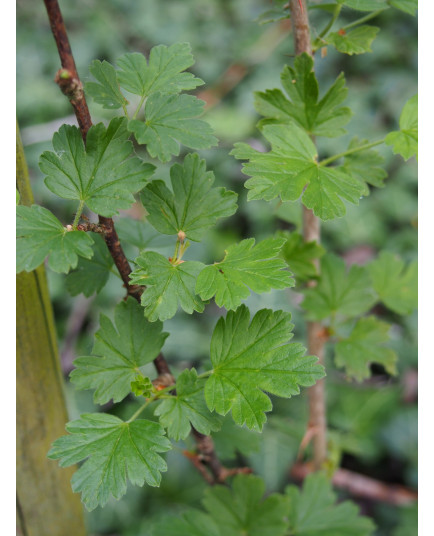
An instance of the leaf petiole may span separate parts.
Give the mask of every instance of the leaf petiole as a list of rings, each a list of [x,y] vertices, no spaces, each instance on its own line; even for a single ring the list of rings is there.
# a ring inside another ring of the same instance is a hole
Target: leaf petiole
[[[384,11],[384,9],[381,9],[370,13],[365,16],[358,19],[341,28],[343,30],[347,30],[354,27],[364,23],[374,18]]]
[[[384,139],[374,142],[356,147],[353,148],[323,160],[319,164],[319,166],[325,166],[335,161],[348,155],[363,151],[384,143]]]
[[[132,119],[136,119],[141,108],[146,98],[146,95],[143,95],[136,110],[133,115]]]
[[[79,205],[76,212],[74,220],[72,226],[73,230],[76,230],[79,221],[84,208],[85,201],[84,200],[80,200]]]

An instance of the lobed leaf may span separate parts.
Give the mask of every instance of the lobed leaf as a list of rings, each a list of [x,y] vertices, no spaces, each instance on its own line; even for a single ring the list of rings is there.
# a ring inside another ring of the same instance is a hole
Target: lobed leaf
[[[318,271],[313,261],[323,256],[325,252],[324,248],[315,241],[305,242],[301,234],[295,232],[289,233],[290,232],[281,231],[278,236],[284,238],[285,242],[281,251],[282,256],[295,276],[297,284],[318,276]]]
[[[142,96],[149,96],[156,92],[171,94],[179,93],[186,90],[191,90],[205,83],[191,73],[181,72],[194,64],[194,59],[191,53],[190,43],[175,43],[168,47],[161,45],[153,47],[150,52],[148,64],[145,55],[138,53],[127,53],[120,57],[116,62],[120,69],[117,73],[117,79],[122,87],[131,93]]]
[[[214,414],[210,413],[205,402],[204,393],[204,380],[198,379],[196,369],[185,369],[180,375],[176,382],[176,395],[165,399],[159,404],[155,411],[155,415],[159,416],[160,422],[163,427],[167,428],[167,435],[177,441],[181,439],[185,439],[189,434],[192,426],[199,432],[208,436],[213,431],[219,430],[221,426],[221,418]]]
[[[29,207],[21,205],[16,207],[17,213],[16,230],[17,234],[16,251],[17,273],[24,271],[30,272],[42,264],[45,258],[49,255],[48,265],[53,271],[66,273],[72,268],[76,267],[80,256],[89,259],[93,254],[92,246],[93,240],[89,235],[82,231],[68,231],[50,211],[43,207],[36,205]]]
[[[89,82],[85,83],[85,92],[89,95],[98,103],[102,105],[104,109],[116,109],[127,106],[128,102],[121,92],[114,67],[107,61],[100,62],[99,60],[94,60],[89,67],[91,73],[99,82]]]
[[[278,255],[285,241],[281,238],[269,238],[255,245],[255,239],[251,238],[242,241],[229,247],[226,251],[225,258],[221,262],[204,268],[197,277],[196,290],[203,300],[209,300],[215,295],[216,304],[227,309],[235,309],[240,305],[242,300],[248,297],[251,291],[258,293],[269,292],[272,288],[281,289],[294,286],[294,280],[291,276],[290,272],[286,271],[287,265]]]
[[[155,169],[153,165],[144,163],[137,157],[131,157],[133,153],[132,143],[128,139],[127,122],[125,118],[114,118],[107,128],[101,123],[93,126],[88,131],[85,147],[79,130],[76,126],[63,125],[53,136],[53,151],[46,151],[41,155],[39,164],[42,172],[46,175],[45,183],[52,192],[63,198],[84,201],[91,210],[106,217],[114,215],[121,209],[128,209],[135,200],[133,194],[141,190],[146,184],[148,179]]]
[[[418,6],[418,0],[389,0],[389,4],[393,7],[394,7],[411,15],[415,16]]]
[[[375,11],[381,9],[388,9],[388,0],[337,0],[338,2],[356,10],[363,11]]]
[[[204,102],[191,95],[169,95],[161,93],[154,93],[146,100],[145,111],[145,122],[135,119],[129,121],[128,128],[134,135],[138,143],[147,145],[147,150],[151,157],[155,157],[164,162],[168,162],[173,155],[179,155],[181,144],[194,149],[202,149],[217,145],[218,141],[212,134],[213,131],[209,124],[202,120],[197,118],[203,111]]]
[[[141,195],[142,202],[148,213],[148,220],[160,233],[175,235],[182,231],[190,240],[199,241],[207,229],[215,225],[218,219],[232,215],[236,210],[237,194],[224,188],[211,188],[214,181],[214,173],[206,170],[206,162],[196,154],[187,154],[182,165],[177,163],[171,167],[170,174],[173,194],[162,181],[152,181],[143,191]]]
[[[320,275],[317,286],[304,290],[305,298],[301,305],[307,312],[307,318],[311,320],[320,320],[337,315],[347,317],[355,317],[369,310],[377,300],[371,283],[368,271],[365,267],[354,265],[347,271],[344,260],[328,252],[321,260]]]
[[[350,336],[338,342],[335,348],[335,362],[338,367],[344,367],[349,376],[361,381],[370,377],[370,364],[374,362],[383,365],[388,373],[392,375],[396,375],[396,367],[397,355],[393,350],[384,346],[390,339],[389,335],[390,325],[380,320],[373,316],[363,318],[359,319]]]
[[[332,486],[325,474],[318,472],[307,476],[304,482],[302,490],[295,486],[290,486],[286,488],[285,492],[289,500],[289,517],[290,535],[295,536],[371,536],[374,532],[375,526],[369,518],[358,514],[358,508],[353,502],[347,501],[336,504],[336,497],[332,490]]]
[[[346,33],[344,29],[337,32],[333,32],[327,35],[325,39],[327,43],[333,45],[338,51],[349,55],[358,54],[362,54],[368,52],[372,52],[371,45],[375,38],[380,28],[367,25],[362,25]]]
[[[93,255],[91,259],[81,258],[79,259],[76,270],[69,273],[66,277],[65,283],[68,291],[73,297],[81,293],[88,297],[95,293],[99,293],[106,284],[114,265],[113,259],[103,238],[96,233],[92,233],[92,237],[94,242],[93,247]]]
[[[346,210],[342,198],[357,205],[365,187],[357,179],[348,174],[344,168],[330,167],[321,166],[316,162],[317,154],[316,148],[307,134],[293,123],[286,125],[268,125],[263,128],[263,134],[273,147],[269,153],[261,153],[242,143],[235,144],[234,149],[231,153],[238,159],[249,160],[243,167],[243,173],[252,177],[244,184],[249,191],[248,200],[264,199],[268,201],[279,196],[283,202],[297,200],[300,196],[304,205],[312,210],[321,219],[326,220],[345,215]]]
[[[115,309],[115,325],[103,314],[100,318],[100,328],[95,335],[95,341],[91,356],[80,357],[74,361],[75,368],[70,375],[70,379],[77,389],[95,389],[94,402],[105,405],[111,398],[115,402],[120,402],[132,391],[131,383],[144,365],[153,361],[158,355],[168,335],[162,331],[163,325],[159,322],[151,323],[144,318],[141,306],[130,296],[126,301],[120,302]]]
[[[417,262],[415,261],[406,266],[402,260],[390,252],[383,251],[375,261],[371,262],[368,266],[368,270],[371,277],[373,286],[381,301],[391,310],[401,315],[409,315],[417,308],[418,300],[418,283]]]
[[[167,465],[158,453],[169,451],[172,445],[164,435],[164,429],[157,423],[145,420],[136,420],[132,422],[125,422],[113,415],[102,413],[98,414],[84,414],[78,419],[67,424],[66,429],[69,434],[58,439],[54,442],[48,454],[49,459],[60,459],[59,466],[64,467],[86,460],[73,476],[71,481],[73,492],[82,492],[82,500],[89,511],[106,504],[111,494],[117,500],[127,492],[127,477],[133,485],[143,486],[145,482],[151,486],[159,486],[161,479],[161,472],[167,471]]]
[[[217,523],[208,515],[198,510],[191,509],[178,517],[169,516],[160,521],[156,524],[152,533],[153,536],[220,536]]]
[[[265,412],[270,411],[272,407],[271,400],[264,392],[287,398],[300,393],[300,386],[310,386],[324,376],[324,368],[316,363],[317,358],[312,356],[304,356],[305,350],[302,345],[288,342],[292,336],[293,326],[290,322],[291,315],[282,311],[273,311],[265,309],[258,312],[250,324],[250,313],[246,306],[242,305],[234,312],[230,310],[225,318],[220,318],[214,330],[211,342],[211,358],[213,370],[205,385],[205,398],[209,409],[223,415],[231,411],[234,421],[240,426],[245,423],[248,428],[260,431],[266,420]]]
[[[330,137],[336,137],[346,133],[344,127],[350,119],[352,113],[349,108],[340,106],[345,99],[348,91],[345,85],[345,77],[341,73],[323,97],[319,100],[319,86],[313,70],[313,60],[310,55],[303,53],[295,58],[294,67],[285,66],[281,76],[282,85],[289,98],[285,97],[283,93],[278,89],[269,90],[255,93],[255,108],[259,113],[267,118],[259,123],[263,126],[269,123],[289,123],[294,122],[310,135],[314,135]]]
[[[385,137],[385,143],[392,146],[393,153],[398,153],[406,160],[415,155],[417,159],[418,151],[418,96],[415,95],[407,101],[402,111],[399,122],[400,130],[391,132]]]
[[[179,264],[173,264],[163,256],[155,252],[142,252],[140,256],[135,260],[137,267],[130,275],[130,279],[133,284],[143,285],[147,287],[141,298],[141,302],[145,309],[145,315],[152,323],[158,319],[163,321],[173,317],[177,313],[179,304],[184,311],[192,315],[193,311],[203,312],[204,308],[204,303],[195,293],[196,278],[205,265],[195,261],[184,261]]]

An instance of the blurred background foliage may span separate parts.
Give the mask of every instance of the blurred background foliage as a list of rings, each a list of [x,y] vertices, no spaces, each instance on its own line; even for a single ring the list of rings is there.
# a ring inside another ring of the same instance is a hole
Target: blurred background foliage
[[[228,155],[235,141],[245,141],[259,148],[266,146],[255,126],[259,118],[253,107],[253,91],[280,87],[280,73],[284,64],[292,62],[293,47],[288,20],[259,25],[257,18],[272,5],[269,0],[77,0],[61,4],[81,80],[89,79],[88,64],[96,58],[113,62],[124,52],[137,51],[147,54],[153,45],[188,41],[197,61],[191,70],[207,83],[195,93],[208,102],[206,119],[212,124],[220,141],[218,148],[200,152],[216,175],[216,183],[239,192],[239,212],[208,233],[201,244],[192,244],[186,257],[210,263],[221,258],[226,246],[245,237],[264,238],[281,229],[293,230],[300,226],[300,204],[256,201],[247,203],[240,163]],[[389,377],[381,367],[375,367],[373,377],[362,384],[351,383],[329,362],[327,384],[330,440],[333,456],[341,466],[392,484],[417,487],[417,316],[399,317],[385,310],[375,311],[393,324],[393,346],[399,356],[399,377]],[[374,141],[396,127],[402,106],[417,90],[417,19],[390,8],[371,22],[382,29],[372,45],[373,53],[348,57],[329,47],[324,57],[317,52],[315,66],[321,89],[331,84],[341,70],[345,72],[349,89],[347,104],[355,111],[346,138],[319,140],[320,156],[341,152],[354,135]],[[42,151],[51,147],[51,137],[63,122],[76,124],[68,102],[52,80],[60,64],[42,1],[17,0],[17,111],[36,203],[45,205],[67,224],[76,206],[56,198],[45,188],[37,162]],[[362,199],[359,206],[348,205],[346,217],[322,224],[324,247],[343,256],[348,263],[366,264],[383,248],[398,254],[408,262],[417,256],[417,164],[414,158],[406,163],[387,148],[380,147],[388,173],[385,189],[372,188],[368,199]],[[262,435],[234,427],[230,418],[226,419],[222,430],[214,435],[217,449],[226,464],[248,463],[265,479],[268,490],[279,491],[290,481],[289,470],[296,457],[308,421],[306,392],[288,401],[274,399],[274,411]],[[206,485],[181,451],[194,446],[186,440],[167,455],[169,469],[160,488],[129,488],[126,498],[86,515],[91,535],[151,536],[153,522],[169,511],[180,511],[187,506],[198,506]],[[90,353],[101,310],[109,315],[125,292],[114,274],[98,297],[69,296],[63,275],[47,273],[55,312],[70,418],[75,418],[84,411],[96,411],[91,392],[76,392],[66,379],[75,357]],[[199,370],[208,359],[210,336],[221,310],[211,303],[203,315],[180,313],[164,325],[170,335],[164,352],[176,370],[195,365]],[[411,536],[416,534],[416,509],[359,500],[362,511],[374,518],[378,526],[377,535]],[[296,340],[303,340],[305,329],[299,304],[302,296],[288,290],[251,297],[247,302],[252,312],[265,307],[288,310],[293,314]],[[316,9],[311,14],[313,36],[320,32],[330,16]],[[120,405],[103,410],[129,416],[137,402],[130,397]],[[89,101],[93,122],[108,120],[112,113]],[[151,241],[149,248],[169,255],[173,249],[173,241]],[[159,164],[155,177],[167,180],[169,166]],[[120,217],[143,218],[140,208],[135,207]],[[350,22],[359,15],[344,8],[341,21]],[[127,253],[132,260],[138,254],[138,247],[130,246]]]

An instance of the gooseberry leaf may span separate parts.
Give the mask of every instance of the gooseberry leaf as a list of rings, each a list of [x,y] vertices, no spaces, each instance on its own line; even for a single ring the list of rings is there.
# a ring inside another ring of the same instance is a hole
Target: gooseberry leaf
[[[322,166],[316,162],[317,152],[315,146],[307,134],[293,123],[286,125],[272,125],[264,126],[262,130],[265,137],[270,143],[272,148],[268,153],[259,152],[244,143],[236,143],[231,153],[238,159],[249,160],[243,167],[243,173],[253,177],[245,182],[245,187],[249,190],[248,200],[264,199],[268,201],[279,196],[283,202],[296,200],[301,196],[302,203],[324,221],[345,215],[346,211],[343,199],[355,204],[359,204],[359,199],[364,190],[365,186],[349,174],[342,168]]]
[[[162,332],[163,326],[161,322],[151,323],[145,318],[141,306],[130,296],[126,301],[120,302],[115,309],[114,323],[103,314],[100,318],[100,328],[95,335],[95,341],[91,356],[80,357],[74,361],[75,368],[70,375],[70,379],[77,389],[95,389],[94,402],[105,405],[111,398],[115,402],[121,402],[131,391],[131,382],[135,380],[142,367],[156,358],[160,352],[169,333]]]
[[[347,271],[344,260],[328,252],[321,260],[320,275],[317,286],[304,290],[305,297],[302,306],[307,312],[307,318],[311,320],[320,320],[337,315],[341,317],[355,317],[369,310],[377,300],[368,272],[366,267],[354,265]]]
[[[284,260],[278,257],[281,248],[285,241],[281,238],[270,238],[262,241],[255,245],[255,239],[251,238],[242,241],[229,247],[225,252],[225,258],[220,262],[204,268],[197,277],[196,290],[203,300],[209,300],[215,295],[216,304],[220,307],[224,307],[228,310],[235,309],[240,305],[242,300],[249,296],[251,291],[258,293],[267,292],[274,288],[281,289],[294,286],[294,280],[285,268],[288,268]]]
[[[318,277],[318,271],[313,261],[323,256],[325,252],[324,248],[315,241],[305,242],[301,234],[294,232],[290,233],[281,230],[277,236],[284,238],[285,242],[281,251],[281,255],[284,259],[295,276],[297,285],[307,280]]]
[[[154,412],[158,416],[163,427],[167,428],[167,435],[171,438],[177,441],[181,439],[185,439],[189,434],[192,426],[199,432],[208,436],[213,431],[220,430],[222,418],[217,415],[210,413],[205,402],[204,393],[204,380],[197,377],[197,373],[195,369],[185,369],[180,375],[176,382],[176,395],[162,400]]]
[[[418,266],[416,260],[406,266],[402,259],[387,251],[380,252],[379,257],[368,265],[369,273],[371,277],[373,286],[381,301],[391,310],[401,315],[409,315],[417,308],[418,300]]]
[[[212,171],[206,171],[206,162],[197,155],[189,153],[185,158],[182,165],[177,163],[170,168],[170,175],[173,192],[167,187],[163,181],[151,181],[141,194],[141,200],[148,213],[147,219],[161,234],[178,235],[181,231],[188,239],[199,241],[206,230],[215,225],[218,219],[230,216],[236,211],[237,194],[222,187],[212,188],[214,180],[214,175]]]
[[[396,8],[409,14],[414,16],[418,7],[418,0],[388,0],[391,6]]]
[[[153,391],[153,385],[149,377],[144,376],[141,374],[136,374],[135,379],[131,383],[131,391],[137,396],[142,396],[146,398],[150,397]]]
[[[400,130],[391,132],[385,137],[385,143],[392,146],[393,153],[398,153],[406,160],[415,155],[417,159],[418,151],[418,96],[416,94],[408,100],[403,109],[400,117],[399,124]]]
[[[384,9],[388,8],[388,0],[337,0],[339,4],[344,4],[349,7],[359,11],[375,11],[380,9]]]
[[[48,265],[53,271],[66,273],[72,268],[76,267],[80,256],[88,259],[92,257],[93,253],[92,247],[93,239],[83,231],[69,230],[63,226],[59,220],[46,208],[36,205],[29,207],[21,205],[16,207],[17,215],[16,231],[17,235],[16,250],[16,267],[17,273],[24,271],[30,272],[42,264],[45,258],[49,255]]]
[[[41,155],[39,164],[42,172],[46,175],[45,183],[52,192],[62,198],[83,201],[92,211],[107,217],[114,215],[121,209],[128,209],[135,200],[133,195],[144,187],[155,168],[152,164],[143,163],[138,157],[133,156],[133,145],[128,139],[129,135],[126,126],[126,118],[113,118],[107,128],[101,123],[91,127],[88,132],[85,147],[79,128],[65,124],[53,136],[53,151],[46,151]]]
[[[183,261],[178,264],[173,264],[166,258],[157,252],[142,252],[140,256],[135,260],[137,267],[130,275],[131,283],[146,286],[147,288],[141,297],[141,302],[145,309],[145,315],[152,322],[159,320],[167,320],[175,315],[180,305],[183,310],[190,314],[194,311],[203,312],[204,308],[204,303],[195,293],[196,278],[205,265],[195,261]]]
[[[396,368],[397,354],[391,349],[384,346],[390,339],[389,332],[391,326],[373,316],[370,316],[359,319],[349,337],[341,340],[335,345],[335,362],[338,367],[344,367],[347,374],[358,381],[363,381],[371,376],[370,369],[370,363],[378,363],[383,365],[388,373],[392,375],[396,375]]]
[[[269,90],[255,93],[255,109],[266,118],[259,123],[260,126],[272,123],[283,123],[294,122],[310,135],[336,137],[346,133],[344,127],[350,119],[352,114],[350,108],[341,106],[347,95],[348,90],[345,86],[345,76],[341,73],[334,83],[321,99],[319,99],[319,85],[313,70],[313,60],[310,55],[303,53],[295,58],[294,67],[285,66],[281,76],[282,84],[288,98],[278,89]]]
[[[185,90],[191,90],[204,83],[202,80],[187,72],[182,72],[194,64],[194,59],[191,53],[191,46],[187,43],[175,43],[168,47],[161,45],[153,47],[150,52],[148,64],[145,55],[138,53],[127,53],[120,57],[116,62],[120,69],[116,73],[120,85],[129,92],[143,97],[147,97],[156,92],[171,94],[179,93]]]
[[[232,489],[219,485],[206,489],[203,503],[206,509],[217,524],[221,536],[283,536],[287,534],[287,523],[286,518],[289,506],[287,497],[274,493],[264,499],[265,485],[261,478],[251,475],[237,475],[232,482]]]
[[[89,95],[98,103],[102,105],[104,109],[116,109],[127,106],[128,102],[120,90],[119,84],[117,78],[115,69],[109,62],[105,61],[94,60],[88,69],[98,82],[85,82],[85,92]]]
[[[221,316],[214,330],[211,342],[211,360],[213,368],[205,386],[205,399],[210,410],[225,416],[230,410],[236,424],[260,431],[266,420],[265,412],[272,410],[272,402],[265,392],[287,398],[300,393],[300,386],[310,386],[324,376],[324,368],[317,363],[317,358],[313,356],[304,356],[306,349],[299,343],[287,343],[293,337],[290,313],[265,309],[258,311],[250,324],[250,313],[246,305],[242,305],[234,312],[230,310],[225,318]]]
[[[78,419],[68,423],[65,428],[69,434],[61,437],[54,442],[48,454],[49,459],[59,459],[62,468],[87,460],[74,474],[71,481],[73,492],[82,492],[82,500],[89,512],[99,506],[105,506],[111,494],[117,500],[127,492],[127,477],[132,484],[142,486],[146,483],[151,486],[159,486],[161,479],[161,472],[167,471],[167,465],[159,453],[169,451],[172,443],[164,436],[164,429],[157,423],[141,419],[130,422],[125,422],[113,415],[102,413],[84,414]]]
[[[169,95],[157,92],[149,96],[145,105],[145,121],[134,119],[129,121],[128,128],[134,135],[139,144],[145,144],[151,157],[155,157],[164,162],[169,161],[173,155],[179,155],[181,144],[194,149],[202,149],[217,145],[218,141],[212,134],[213,131],[209,124],[198,117],[203,111],[204,102],[191,95]]]
[[[70,272],[66,277],[65,282],[68,292],[73,296],[83,293],[87,298],[95,293],[99,293],[106,284],[114,265],[113,259],[103,238],[96,233],[92,233],[92,237],[94,242],[93,247],[93,255],[91,259],[81,258],[79,259],[76,270]]]
[[[157,523],[153,529],[152,536],[221,536],[218,526],[210,516],[196,509],[190,509],[178,517],[170,516],[166,517]]]
[[[368,25],[362,25],[348,32],[341,30],[328,34],[325,39],[327,43],[333,45],[338,51],[349,55],[358,54],[362,54],[368,52],[372,52],[371,45],[375,38],[380,28]]]
[[[291,536],[370,536],[374,533],[375,525],[369,518],[359,515],[357,506],[351,500],[336,504],[336,496],[333,492],[331,483],[323,473],[318,472],[309,475],[305,478],[302,490],[295,486],[286,487],[285,493],[289,499],[289,523]]]

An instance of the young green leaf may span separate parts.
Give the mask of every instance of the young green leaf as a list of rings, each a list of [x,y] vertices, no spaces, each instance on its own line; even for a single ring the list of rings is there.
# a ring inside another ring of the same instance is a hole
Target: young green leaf
[[[414,155],[418,156],[418,96],[416,94],[408,100],[403,109],[400,117],[399,124],[400,130],[391,132],[385,137],[385,144],[393,146],[392,150],[395,154],[398,153],[406,160],[407,160]]]
[[[179,155],[181,144],[194,149],[202,149],[217,145],[218,141],[212,134],[213,130],[207,122],[197,118],[203,111],[204,102],[191,95],[170,95],[159,93],[154,93],[147,99],[145,107],[145,122],[135,119],[129,121],[128,128],[134,135],[139,144],[146,144],[148,153],[153,157],[157,157],[160,161],[165,162],[169,161],[173,155]]]
[[[389,7],[387,3],[391,0],[337,0],[339,4],[344,4],[349,7],[361,11],[375,11],[381,9],[385,9]]]
[[[84,201],[93,212],[109,217],[117,213],[119,209],[128,209],[134,201],[133,193],[140,191],[145,185],[155,169],[153,165],[144,163],[137,157],[129,158],[133,153],[132,143],[128,140],[129,134],[126,127],[127,122],[126,118],[114,118],[106,129],[102,122],[89,128],[85,147],[79,130],[76,126],[63,125],[53,136],[53,151],[46,151],[41,155],[39,164],[42,172],[46,174],[45,184],[54,193],[62,198]]]
[[[49,459],[60,459],[59,466],[66,467],[87,459],[73,476],[71,481],[73,492],[82,492],[82,500],[89,511],[106,504],[111,494],[117,500],[127,492],[127,475],[133,485],[143,486],[145,482],[151,486],[159,486],[161,479],[161,472],[167,471],[167,465],[159,453],[168,451],[171,447],[170,441],[164,436],[164,429],[157,423],[141,419],[126,423],[114,415],[102,414],[84,414],[78,419],[67,424],[66,429],[69,434],[56,440],[48,454]]]
[[[344,260],[328,252],[321,260],[320,276],[317,286],[304,290],[305,298],[301,305],[307,312],[307,318],[311,320],[321,320],[328,317],[342,316],[349,317],[355,317],[369,310],[377,300],[372,287],[368,271],[365,267],[354,265],[347,272]]]
[[[152,536],[221,536],[218,526],[210,516],[198,510],[190,509],[179,517],[167,516],[156,524],[153,528]]]
[[[321,166],[316,162],[317,154],[315,146],[307,134],[293,123],[286,125],[268,125],[263,128],[263,134],[273,147],[269,153],[261,153],[242,143],[235,144],[234,149],[231,153],[238,159],[249,160],[243,167],[243,173],[252,177],[244,184],[249,191],[248,200],[264,199],[268,201],[280,196],[282,201],[296,201],[301,195],[303,204],[314,212],[320,219],[326,220],[345,215],[346,210],[342,198],[358,205],[360,197],[364,190],[364,186],[357,179],[346,173],[343,169]]]
[[[417,262],[415,261],[406,266],[402,260],[390,252],[383,251],[375,261],[371,262],[368,266],[369,273],[372,279],[373,286],[381,301],[391,310],[401,315],[409,315],[417,308],[418,300],[418,283]]]
[[[271,494],[264,501],[265,484],[259,477],[251,475],[238,475],[233,479],[232,490],[223,486],[216,486],[206,489],[203,503],[206,509],[218,525],[221,536],[283,536],[287,534],[287,512],[289,507],[288,500],[285,496],[277,494]]]
[[[196,291],[203,300],[209,300],[215,295],[216,304],[227,309],[235,309],[240,305],[242,300],[250,296],[250,290],[257,293],[267,292],[274,288],[281,289],[294,286],[294,280],[289,272],[284,269],[288,267],[285,262],[278,257],[281,248],[285,241],[281,238],[269,238],[255,245],[255,239],[251,238],[229,247],[226,251],[225,258],[221,262],[204,268],[199,274],[196,285]]]
[[[397,355],[393,350],[384,346],[390,339],[389,335],[390,325],[380,320],[373,316],[363,318],[359,319],[356,325],[348,338],[341,340],[336,344],[335,351],[335,362],[338,367],[344,367],[348,375],[354,378],[358,381],[362,381],[370,377],[370,363],[378,363],[383,365],[388,373],[393,375],[396,374],[396,367]]]
[[[150,397],[153,391],[153,385],[149,377],[144,376],[140,374],[136,374],[135,379],[131,383],[131,391],[137,396],[142,396],[146,398]]]
[[[163,321],[173,317],[177,313],[179,304],[184,311],[192,315],[193,311],[204,312],[204,303],[195,293],[196,278],[204,266],[201,262],[187,261],[177,264],[173,264],[163,256],[155,252],[143,252],[135,261],[138,267],[130,274],[131,283],[146,286],[146,291],[142,294],[141,302],[145,309],[145,315],[152,323],[158,319]]]
[[[24,270],[30,272],[36,268],[49,256],[48,265],[53,271],[66,273],[77,266],[79,256],[89,259],[93,254],[92,246],[93,240],[89,235],[82,231],[68,231],[50,211],[40,206],[34,205],[30,207],[20,205],[16,207],[17,213],[16,231],[17,235],[16,249],[17,263],[16,269],[18,273]]]
[[[346,33],[344,29],[337,32],[333,32],[327,35],[325,39],[327,43],[333,45],[338,51],[349,55],[358,54],[362,54],[368,52],[372,52],[371,45],[375,38],[380,28],[367,25],[362,25]]]
[[[235,213],[236,207],[237,194],[224,188],[211,188],[214,181],[214,175],[212,171],[206,171],[206,162],[197,155],[191,153],[186,155],[182,165],[177,163],[171,167],[170,172],[173,194],[162,181],[151,181],[141,194],[141,200],[148,213],[148,220],[160,233],[175,235],[182,231],[189,240],[199,241],[206,230],[215,225],[218,219],[230,216]]]
[[[289,98],[285,97],[281,90],[275,89],[255,93],[255,107],[257,111],[268,119],[261,121],[260,125],[271,123],[286,123],[294,122],[311,135],[331,137],[336,137],[346,133],[344,127],[351,118],[352,113],[349,108],[340,106],[345,99],[348,91],[345,85],[345,77],[341,73],[334,83],[323,97],[319,100],[319,89],[318,82],[313,71],[313,58],[309,55],[304,53],[295,58],[294,67],[285,66],[281,76],[282,84]]]
[[[230,310],[225,319],[221,317],[215,327],[211,342],[211,358],[213,370],[205,385],[205,398],[209,409],[223,415],[231,411],[234,421],[240,426],[246,423],[248,428],[260,431],[266,420],[265,412],[270,411],[272,407],[271,400],[264,392],[287,398],[300,393],[300,386],[310,386],[324,376],[324,368],[317,363],[317,358],[313,356],[304,356],[305,348],[300,344],[287,342],[293,337],[290,313],[264,309],[258,312],[250,324],[250,313],[246,306],[242,305],[234,312]]]
[[[418,7],[418,0],[389,0],[389,4],[393,7],[394,7],[409,14],[414,16]]]
[[[192,425],[199,432],[208,436],[211,431],[216,431],[220,429],[221,425],[221,418],[214,414],[210,413],[206,405],[203,390],[205,381],[197,378],[197,373],[195,369],[185,369],[180,375],[176,382],[176,396],[172,396],[161,401],[155,411],[155,415],[159,416],[161,425],[166,428],[168,436],[176,440],[184,439],[189,435]]]
[[[119,86],[116,75],[116,71],[112,65],[106,61],[101,62],[98,60],[94,60],[89,67],[90,72],[98,82],[89,82],[85,83],[85,92],[89,95],[98,103],[102,105],[104,109],[116,109],[127,106],[128,102],[121,92]]]
[[[103,238],[96,233],[92,233],[92,237],[94,241],[93,250],[93,255],[91,259],[80,258],[76,270],[69,273],[66,277],[65,283],[68,291],[73,297],[81,293],[88,297],[95,293],[99,293],[106,284],[114,265],[112,257]]]
[[[309,279],[317,278],[318,272],[313,261],[323,256],[325,252],[324,248],[314,241],[309,242],[305,242],[301,234],[293,232],[293,233],[283,231],[277,236],[284,238],[285,242],[281,250],[281,254],[296,278],[297,285]]]
[[[101,314],[100,323],[100,328],[95,335],[95,341],[91,356],[80,357],[74,361],[75,368],[71,373],[70,377],[77,389],[95,389],[94,402],[105,405],[111,398],[115,402],[121,402],[131,391],[131,384],[142,366],[153,361],[159,353],[168,334],[161,331],[163,327],[161,322],[151,323],[144,318],[141,306],[130,296],[126,301],[120,302],[115,309],[115,325],[105,316]]]
[[[319,472],[307,476],[304,482],[302,490],[295,486],[290,486],[286,488],[285,492],[289,499],[289,523],[291,536],[371,536],[374,532],[375,526],[369,518],[359,515],[357,506],[353,502],[347,501],[336,504],[336,497],[332,490],[332,485],[324,474]]]
[[[168,47],[162,45],[156,46],[151,49],[148,63],[144,55],[137,53],[127,53],[120,57],[116,62],[121,69],[116,73],[120,85],[129,92],[143,97],[147,97],[156,92],[174,94],[186,90],[191,90],[204,83],[201,79],[194,77],[192,73],[182,72],[194,64],[189,43],[176,43]]]
[[[384,188],[384,179],[388,176],[384,168],[384,158],[376,150],[368,149],[356,153],[347,155],[344,160],[344,164],[340,168],[346,173],[357,179],[364,186],[363,197],[370,194],[368,184],[379,188]],[[369,143],[368,140],[360,140],[356,137],[351,140],[348,146],[348,151]]]

